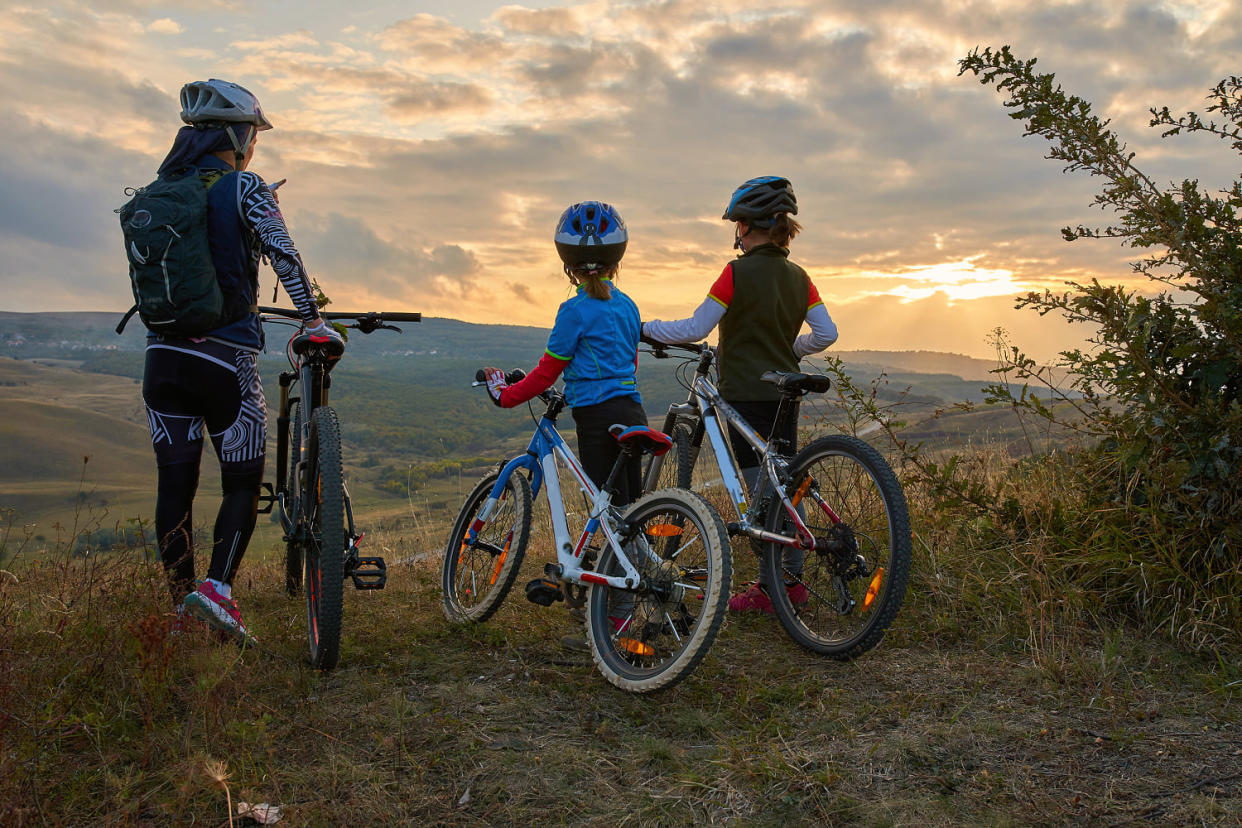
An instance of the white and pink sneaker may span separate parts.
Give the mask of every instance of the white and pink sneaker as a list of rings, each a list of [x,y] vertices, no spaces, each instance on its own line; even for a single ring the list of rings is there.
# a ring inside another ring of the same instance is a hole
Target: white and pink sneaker
[[[245,627],[236,604],[231,598],[221,595],[210,581],[204,580],[196,591],[187,596],[184,603],[190,613],[213,628],[236,636],[243,639],[254,640]]]

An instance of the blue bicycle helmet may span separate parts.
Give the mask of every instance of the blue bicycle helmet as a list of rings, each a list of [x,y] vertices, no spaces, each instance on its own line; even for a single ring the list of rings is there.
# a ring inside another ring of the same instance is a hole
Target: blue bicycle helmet
[[[797,214],[797,200],[790,183],[786,178],[771,176],[763,176],[746,181],[735,190],[722,216],[723,220],[742,221],[761,227],[771,227],[773,216],[779,213]]]
[[[603,269],[618,264],[623,257],[628,240],[628,234],[624,221],[610,204],[594,201],[585,201],[572,205],[564,211],[557,224],[554,239],[558,254],[568,269]]]

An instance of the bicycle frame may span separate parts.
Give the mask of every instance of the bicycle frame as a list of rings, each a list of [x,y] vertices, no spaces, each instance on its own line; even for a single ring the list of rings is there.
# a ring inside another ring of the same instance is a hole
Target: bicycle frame
[[[598,584],[620,589],[636,589],[642,578],[623,549],[611,504],[612,495],[596,488],[573,453],[555,428],[555,419],[565,405],[562,397],[553,396],[547,411],[540,421],[525,453],[512,459],[503,467],[498,480],[467,533],[466,543],[474,545],[479,529],[489,520],[499,504],[510,475],[525,469],[530,477],[533,497],[537,497],[541,486],[545,484],[556,544],[560,579],[577,584]],[[590,503],[588,520],[581,535],[575,543],[569,528],[558,473],[558,460],[569,469]],[[598,531],[602,531],[625,574],[616,576],[604,575],[582,566],[583,554],[590,539]]]
[[[297,461],[299,473],[306,454],[311,416],[317,407],[328,404],[331,378],[326,360],[312,353],[298,361],[291,352],[286,354],[293,370],[280,372],[279,381],[281,394],[277,420],[277,501],[279,505],[278,513],[284,532],[288,535],[298,529],[300,517],[295,508],[291,513],[284,497],[287,491],[290,415],[292,404],[303,402],[303,412],[299,426],[298,455]],[[358,537],[352,512],[352,506],[347,487],[343,485],[346,530],[351,542]],[[300,388],[302,393],[294,397]]]
[[[693,414],[699,419],[692,440],[692,458],[696,456],[704,435],[712,448],[723,484],[739,520],[728,526],[730,534],[742,534],[759,541],[812,550],[816,549],[816,539],[797,510],[802,499],[809,494],[834,524],[841,520],[815,490],[804,486],[792,494],[786,490],[787,464],[771,444],[764,440],[722,396],[707,375],[714,351],[703,350],[687,402],[670,406],[668,417],[671,422],[679,415]],[[767,531],[751,523],[745,485],[724,429],[725,424],[733,427],[758,454],[763,471],[756,488],[755,502],[763,503],[768,485],[772,488],[771,498],[778,499],[793,523],[796,535],[791,537]],[[644,482],[644,490],[654,487],[663,461],[662,457],[653,459]],[[673,425],[668,421],[666,431]]]

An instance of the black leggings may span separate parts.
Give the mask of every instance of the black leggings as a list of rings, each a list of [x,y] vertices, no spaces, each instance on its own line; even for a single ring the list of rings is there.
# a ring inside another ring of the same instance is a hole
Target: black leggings
[[[595,405],[575,407],[572,412],[577,428],[578,456],[587,475],[598,488],[605,483],[620,453],[620,445],[607,429],[614,424],[631,425],[647,425],[646,413],[640,403],[628,396],[613,397]],[[617,493],[611,502],[620,506],[630,503],[641,494],[641,457],[635,453],[624,467],[616,482]]]
[[[198,483],[204,431],[209,436],[220,462],[223,498],[215,522],[208,578],[231,584],[256,525],[258,499],[265,460],[266,408],[253,354],[216,343],[176,342],[159,343],[148,348],[143,389],[158,467],[156,528],[161,555],[175,604],[194,589],[193,501]]]

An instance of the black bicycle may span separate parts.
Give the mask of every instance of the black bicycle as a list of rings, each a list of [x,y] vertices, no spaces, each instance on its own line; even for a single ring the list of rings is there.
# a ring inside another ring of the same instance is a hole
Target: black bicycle
[[[831,435],[814,440],[790,458],[783,440],[764,441],[722,397],[711,379],[716,350],[707,345],[667,345],[644,339],[657,358],[668,358],[670,349],[687,353],[677,371],[678,382],[689,391],[686,403],[671,405],[662,429],[674,442],[668,453],[650,460],[644,474],[644,491],[672,486],[694,489],[694,467],[705,438],[714,450],[715,466],[703,469],[711,478],[702,484],[720,484],[732,504],[736,520],[727,524],[729,535],[748,537],[760,558],[772,606],[786,632],[804,648],[838,659],[850,659],[874,647],[882,638],[903,603],[910,568],[912,545],[907,504],[900,482],[881,454],[862,440],[848,435]],[[773,384],[781,397],[774,434],[785,433],[803,395],[828,391],[830,378],[815,374],[767,372],[760,379]],[[735,429],[760,457],[760,469],[751,500],[726,434],[726,426]]]
[[[304,588],[310,663],[317,669],[330,670],[339,662],[344,580],[350,579],[356,589],[382,589],[386,583],[386,567],[382,556],[361,556],[359,548],[363,536],[356,528],[348,493],[343,478],[339,420],[329,401],[332,369],[343,353],[344,343],[331,337],[306,333],[298,311],[272,307],[259,307],[262,321],[288,325],[296,329],[285,350],[292,370],[280,373],[280,403],[277,421],[277,455],[275,492],[265,483],[264,514],[276,509],[284,532],[286,592],[295,597]],[[421,313],[357,313],[327,312],[320,315],[327,320],[351,320],[344,326],[368,334],[379,329],[402,330],[389,322],[420,322]]]

